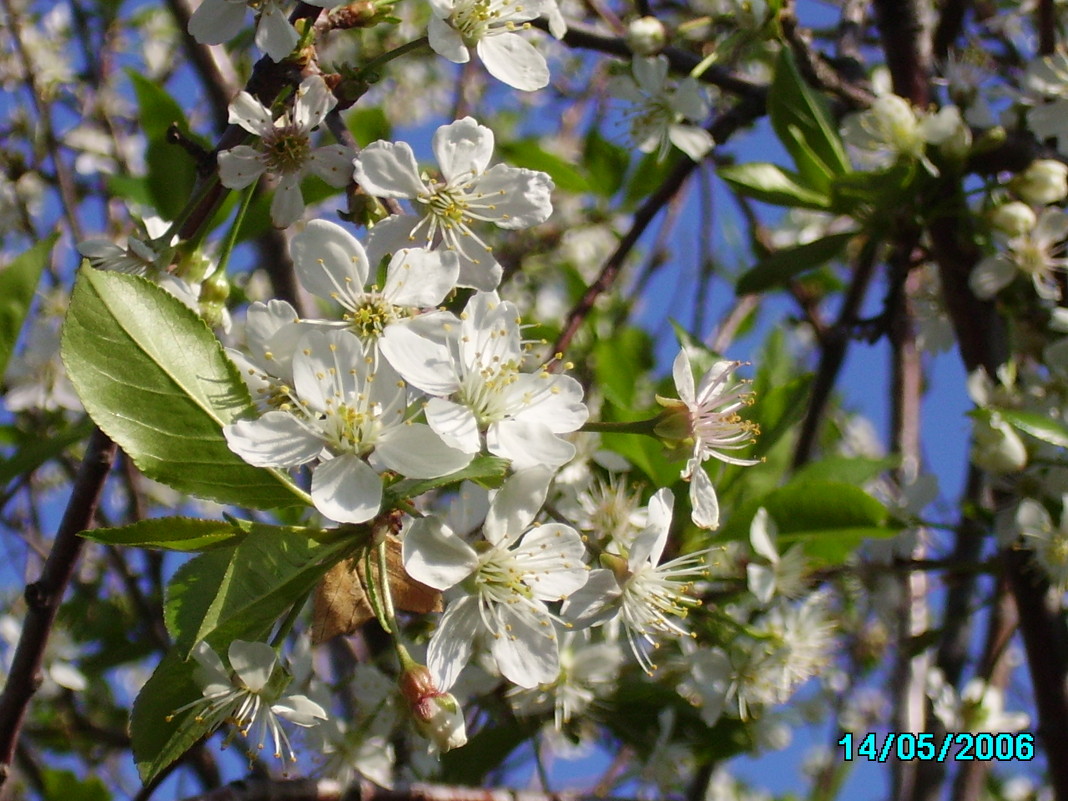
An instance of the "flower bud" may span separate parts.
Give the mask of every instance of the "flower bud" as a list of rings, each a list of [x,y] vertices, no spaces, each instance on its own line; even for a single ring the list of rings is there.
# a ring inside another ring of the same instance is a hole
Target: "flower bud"
[[[650,57],[659,54],[666,44],[667,34],[664,26],[657,18],[650,16],[644,16],[633,20],[629,23],[625,35],[625,41],[630,50],[636,55]]]
[[[1037,222],[1037,217],[1030,205],[1020,201],[1013,201],[997,206],[988,213],[988,220],[994,229],[1011,237],[1021,236],[1033,230]]]
[[[414,665],[404,670],[399,680],[400,690],[408,704],[417,727],[421,734],[430,740],[432,751],[444,752],[463,746],[467,741],[464,717],[459,704],[453,695],[438,689],[428,668],[422,665]]]
[[[1009,186],[1023,201],[1037,205],[1044,205],[1061,201],[1068,197],[1068,166],[1061,162],[1049,159],[1040,159],[1031,163],[1026,170],[1013,178]]]

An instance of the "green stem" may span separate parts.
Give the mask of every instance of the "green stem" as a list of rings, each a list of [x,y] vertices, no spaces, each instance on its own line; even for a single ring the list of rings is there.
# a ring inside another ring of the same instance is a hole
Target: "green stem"
[[[619,433],[625,433],[644,434],[655,437],[654,428],[661,418],[657,417],[646,420],[624,422],[602,421],[587,421],[580,430],[588,432]]]
[[[233,222],[219,254],[217,271],[221,274],[225,272],[228,261],[237,241],[238,235],[246,213],[251,204],[258,181],[254,181],[245,191]]]
[[[270,644],[273,649],[278,650],[292,629],[306,601],[307,595],[305,594],[292,605],[287,615],[271,640]]]
[[[369,602],[377,620],[387,634],[394,635],[391,619],[386,614],[379,592],[379,588],[384,582],[376,581],[374,567],[371,557],[372,550],[368,549],[364,554],[365,573],[368,580],[365,587]],[[388,592],[388,583],[385,590]]]
[[[359,72],[361,75],[371,72],[375,72],[380,67],[395,59],[407,54],[424,48],[429,47],[429,41],[427,37],[421,37],[398,47],[371,60],[360,67]]]

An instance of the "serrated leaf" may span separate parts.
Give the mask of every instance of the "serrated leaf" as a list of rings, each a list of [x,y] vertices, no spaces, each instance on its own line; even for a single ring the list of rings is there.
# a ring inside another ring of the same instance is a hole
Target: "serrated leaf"
[[[829,196],[807,185],[801,176],[770,163],[756,162],[724,166],[718,170],[719,176],[734,189],[744,195],[774,205],[822,210],[829,210],[831,201]]]
[[[307,595],[323,575],[355,547],[351,538],[323,544],[287,528],[262,524],[248,524],[247,536],[236,544],[203,553],[179,568],[169,584],[165,609],[165,622],[179,652],[185,658],[200,639],[215,644],[225,644],[236,638],[258,640],[265,637],[276,620],[288,611],[295,601]]]
[[[140,777],[147,784],[183,754],[209,731],[206,723],[196,721],[196,709],[175,714],[177,710],[201,697],[202,693],[193,678],[195,663],[183,661],[177,652],[173,650],[166,655],[138,694],[133,705],[130,723],[132,750]]]
[[[850,172],[851,166],[833,119],[823,97],[806,83],[798,70],[791,48],[783,47],[780,51],[768,97],[768,110],[773,129],[794,160],[798,170],[810,185],[826,188],[828,177]]]
[[[739,278],[736,288],[738,295],[761,292],[773,287],[782,285],[797,276],[809,270],[817,268],[838,256],[855,236],[855,232],[850,231],[826,236],[818,240],[793,247],[780,249],[770,256],[762,260]]]
[[[794,474],[793,481],[828,481],[843,482],[858,486],[873,480],[900,463],[900,459],[895,457],[876,458],[831,456],[806,464]]]
[[[62,355],[68,374],[88,412],[96,424],[131,457],[142,473],[180,491],[212,500],[263,509],[305,503],[310,500],[283,472],[249,466],[228,448],[221,428],[252,408],[248,391],[214,335],[194,312],[147,279],[83,267],[79,272],[63,329]]]
[[[841,563],[853,553],[865,539],[890,537],[901,531],[902,526],[891,519],[888,511],[883,504],[857,486],[842,481],[794,481],[759,498],[749,500],[733,513],[719,534],[726,540],[746,540],[752,519],[759,508],[764,506],[778,527],[780,548],[794,542],[802,543],[806,556],[816,565]]]
[[[196,178],[196,168],[194,163],[181,148],[163,138],[150,140],[146,152],[145,160],[147,169],[146,185],[151,197],[153,206],[162,218],[169,220],[176,220],[192,194]]]
[[[994,411],[1006,422],[1021,431],[1040,440],[1059,447],[1068,447],[1068,426],[1063,422],[1041,414],[1019,410],[998,408]]]
[[[48,264],[52,249],[59,235],[55,232],[15,258],[0,272],[0,377],[3,376],[34,298],[35,291],[44,267]]]
[[[216,521],[179,517],[165,517],[144,520],[122,527],[93,529],[81,532],[81,536],[96,542],[120,546],[150,548],[184,552],[203,551],[226,545],[235,545],[246,536],[246,532],[225,521]]]

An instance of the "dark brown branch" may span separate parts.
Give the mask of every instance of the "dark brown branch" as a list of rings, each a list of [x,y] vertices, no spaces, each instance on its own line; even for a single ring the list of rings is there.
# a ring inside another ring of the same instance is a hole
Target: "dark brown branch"
[[[809,83],[823,92],[837,96],[852,109],[863,109],[871,105],[874,95],[869,91],[843,78],[810,44],[811,33],[800,27],[794,12],[794,3],[785,4],[779,17],[782,27],[784,37],[794,54],[802,72]]]
[[[423,784],[415,784],[393,789],[386,789],[367,783],[346,787],[335,781],[327,779],[306,779],[288,780],[250,779],[232,783],[186,801],[623,801],[589,793],[563,792],[556,793]]]
[[[918,0],[875,0],[876,17],[883,49],[895,92],[919,107],[926,107],[930,100],[931,49],[929,36],[923,21],[927,4]]]
[[[1054,0],[1039,0],[1036,10],[1036,27],[1039,39],[1038,54],[1044,56],[1052,55],[1056,50],[1056,12]]]
[[[933,37],[933,57],[939,61],[946,61],[951,49],[960,36],[963,29],[964,19],[967,11],[972,4],[972,0],[946,0],[942,4],[938,21]]]
[[[28,610],[3,692],[0,696],[0,785],[7,779],[30,700],[41,683],[44,650],[62,598],[71,579],[85,541],[77,534],[89,528],[107,476],[115,456],[116,447],[98,428],[90,437],[85,455],[49,556],[44,565],[39,580],[27,586],[25,592]]]

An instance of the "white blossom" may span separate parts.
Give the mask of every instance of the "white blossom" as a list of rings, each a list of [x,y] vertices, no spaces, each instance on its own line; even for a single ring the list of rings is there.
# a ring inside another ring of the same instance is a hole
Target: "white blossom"
[[[204,0],[190,17],[189,32],[200,44],[221,44],[235,37],[243,28],[246,10],[251,9],[257,13],[255,44],[272,59],[277,62],[289,56],[298,43],[299,37],[293,25],[289,22],[286,10],[289,4],[280,0]],[[343,0],[308,0],[311,5],[323,7],[334,7]]]
[[[169,718],[186,711],[194,711],[197,721],[206,724],[211,731],[226,723],[231,723],[250,744],[249,757],[254,758],[269,734],[273,747],[273,757],[288,762],[296,762],[296,756],[279,718],[307,729],[328,718],[325,709],[304,695],[282,695],[272,689],[271,678],[277,667],[277,657],[273,648],[264,643],[234,640],[228,649],[229,670],[206,642],[199,642],[191,654],[198,664],[193,675],[202,692],[203,697],[174,711]]]
[[[1015,516],[1015,521],[1018,532],[1027,537],[1026,544],[1032,551],[1036,560],[1055,589],[1062,594],[1068,591],[1068,497],[1063,497],[1064,506],[1059,524],[1055,526],[1049,513],[1040,502],[1025,497],[1020,503]]]
[[[248,92],[240,92],[229,107],[229,120],[260,138],[254,145],[239,145],[220,153],[218,157],[220,179],[224,186],[233,189],[244,189],[265,173],[278,176],[279,181],[271,205],[271,220],[277,227],[285,227],[298,220],[305,208],[299,183],[312,172],[334,187],[344,187],[349,180],[352,151],[343,145],[328,145],[312,149],[310,133],[321,124],[327,114],[338,102],[319,75],[306,77],[297,89],[294,104],[276,120],[268,109]]]
[[[459,330],[443,344],[397,326],[386,331],[380,344],[386,357],[411,384],[433,396],[425,406],[429,426],[448,443],[471,455],[481,451],[483,435],[489,452],[511,460],[515,470],[540,465],[558,467],[574,457],[575,447],[560,436],[577,430],[587,419],[588,411],[582,400],[582,387],[571,377],[549,373],[545,368],[533,373],[521,372],[523,354],[517,310],[510,302],[501,302],[495,292],[475,294],[465,308]]]
[[[669,63],[664,55],[652,58],[635,57],[632,62],[632,76],[617,76],[610,84],[610,93],[632,104],[627,114],[631,138],[640,151],[647,153],[657,152],[659,159],[663,159],[673,144],[695,161],[701,160],[715,144],[710,132],[692,123],[702,121],[709,113],[710,105],[696,80],[688,76],[679,81],[673,90],[668,84]]]
[[[379,197],[412,199],[424,212],[423,216],[397,215],[380,222],[372,230],[368,251],[372,262],[403,247],[423,245],[429,248],[441,247],[456,252],[460,258],[458,285],[492,291],[499,284],[503,270],[489,247],[470,227],[476,222],[488,222],[505,229],[522,229],[543,223],[552,212],[550,194],[555,185],[546,173],[499,164],[489,167],[495,141],[492,131],[468,117],[439,128],[433,136],[433,149],[442,173],[441,181],[420,172],[412,149],[406,142],[373,142],[354,161],[356,181],[368,192]]]
[[[682,477],[690,482],[690,495],[693,522],[701,528],[715,529],[719,524],[719,504],[713,485],[702,465],[710,457],[730,464],[745,466],[757,464],[759,460],[735,458],[723,452],[744,448],[753,442],[759,430],[754,424],[741,418],[737,411],[752,403],[752,394],[732,378],[734,372],[742,363],[723,360],[716,361],[695,387],[688,351],[684,347],[673,362],[673,375],[679,400],[657,398],[658,402],[668,408],[663,420],[656,428],[657,433],[669,439],[693,443],[692,455],[682,472]]]
[[[529,21],[540,16],[549,17],[551,33],[560,39],[567,30],[554,0],[431,0],[432,15],[428,29],[429,43],[434,51],[454,63],[468,63],[472,47],[492,76],[514,88],[525,91],[536,91],[549,83],[549,72],[545,59],[537,49],[515,31],[531,28]]]
[[[389,469],[411,478],[434,478],[454,472],[469,464],[471,456],[450,447],[427,426],[409,420],[406,385],[388,363],[374,363],[355,336],[345,331],[311,331],[302,336],[292,360],[293,382],[290,407],[269,411],[258,419],[238,421],[223,428],[230,449],[254,466],[291,468],[319,460],[312,473],[311,496],[317,509],[330,520],[345,523],[363,523],[379,514],[383,485],[375,467]]]
[[[1036,292],[1040,297],[1049,300],[1060,299],[1060,290],[1055,273],[1068,267],[1068,259],[1064,255],[1063,241],[1068,234],[1068,214],[1056,207],[1047,207],[1040,213],[1037,223],[1032,230],[1009,239],[1006,244],[1006,251],[985,258],[976,265],[969,277],[969,285],[976,296],[982,299],[989,299],[1011,283],[1019,271],[1030,276]]]
[[[492,656],[503,677],[526,689],[556,681],[560,666],[554,617],[545,604],[567,598],[586,583],[588,571],[582,559],[585,552],[580,535],[572,527],[558,523],[532,524],[545,499],[552,473],[543,467],[514,473],[492,500],[482,528],[485,541],[471,545],[437,517],[423,517],[414,522],[403,540],[404,567],[411,577],[441,591],[456,587],[460,595],[450,601],[429,646],[428,663],[442,689],[449,689],[473,654],[476,642],[485,636]]]

